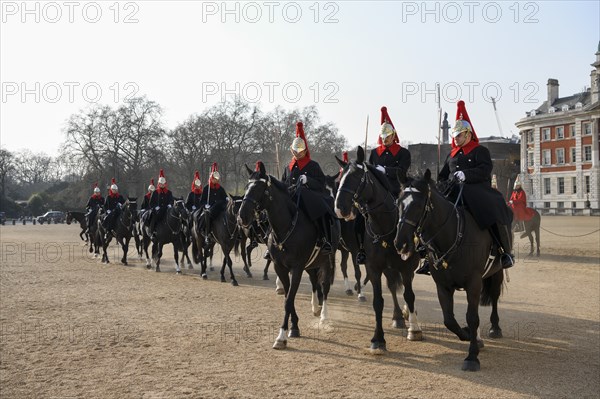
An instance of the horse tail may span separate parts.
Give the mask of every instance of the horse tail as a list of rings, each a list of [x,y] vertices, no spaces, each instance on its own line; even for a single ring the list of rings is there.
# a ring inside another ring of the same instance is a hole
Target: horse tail
[[[503,290],[504,273],[502,268],[499,271],[487,278],[483,280],[482,289],[480,300],[480,306],[490,306],[494,302],[498,300],[501,295]]]
[[[236,257],[239,257],[240,253],[240,240],[236,235],[234,243],[234,253]]]

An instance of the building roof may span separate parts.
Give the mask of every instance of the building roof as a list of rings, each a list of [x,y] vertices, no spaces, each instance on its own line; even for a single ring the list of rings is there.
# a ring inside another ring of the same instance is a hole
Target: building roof
[[[555,99],[551,106],[555,107],[555,112],[559,112],[562,111],[563,106],[568,105],[570,111],[571,110],[575,109],[577,103],[582,103],[582,109],[590,105],[591,103],[591,94],[589,88],[587,91],[575,94],[571,96],[559,98]],[[536,115],[543,114],[548,114],[550,106],[546,99],[536,110]]]

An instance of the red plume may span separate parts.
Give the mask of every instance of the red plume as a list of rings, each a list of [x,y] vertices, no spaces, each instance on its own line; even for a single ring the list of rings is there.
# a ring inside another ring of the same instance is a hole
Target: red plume
[[[255,165],[255,171],[258,172],[260,171],[260,166],[262,163],[261,161],[257,161]]]
[[[165,177],[163,169],[160,169],[159,173],[159,177]]]
[[[388,123],[395,129],[395,128],[389,116],[387,109],[387,107],[383,106],[381,109],[381,125],[382,125],[387,122]]]
[[[344,151],[342,155],[342,160],[347,163],[348,163],[348,152],[346,151]]]
[[[150,184],[153,186],[155,186],[155,183],[153,178],[151,178],[151,180]]]
[[[114,177],[111,179],[111,185],[114,184],[116,184],[116,181]]]
[[[457,120],[461,119],[467,121],[471,125],[472,133],[472,140],[479,142],[477,141],[479,141],[477,136],[473,125],[470,119],[466,109],[465,104],[463,100],[459,100],[457,104],[457,108],[456,119]]]
[[[202,191],[202,187],[196,188],[195,184],[195,180],[197,179],[200,180],[199,170],[198,172],[196,169],[194,176],[191,186],[191,191],[195,192],[199,195]]]
[[[381,125],[388,123],[395,129],[394,125],[389,116],[386,105],[381,108]],[[378,136],[378,144],[379,146],[377,150],[378,154],[381,155],[385,149],[383,143],[381,136]],[[394,155],[399,151],[400,147],[393,144],[390,149]],[[399,143],[399,139],[397,134],[395,133],[393,143]]]
[[[213,162],[211,168],[211,173],[217,171],[218,171],[218,166],[216,162]]]

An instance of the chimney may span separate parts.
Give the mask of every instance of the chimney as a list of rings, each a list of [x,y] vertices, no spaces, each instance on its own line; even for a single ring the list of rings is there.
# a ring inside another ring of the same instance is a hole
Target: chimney
[[[557,79],[548,79],[547,88],[548,99],[547,97],[548,105],[548,107],[551,107],[556,99],[558,98],[559,94],[559,84]]]

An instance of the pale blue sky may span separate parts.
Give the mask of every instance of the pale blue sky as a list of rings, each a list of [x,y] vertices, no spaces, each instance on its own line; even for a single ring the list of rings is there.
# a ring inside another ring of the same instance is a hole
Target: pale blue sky
[[[381,106],[386,105],[403,142],[436,142],[437,131],[436,81],[442,87],[442,108],[453,122],[460,89],[478,136],[499,135],[490,97],[498,97],[498,110],[504,134],[517,133],[514,123],[545,100],[547,78],[559,79],[561,97],[571,95],[590,85],[589,75],[600,37],[600,7],[598,1],[474,2],[283,2],[228,2],[226,15],[222,2],[162,1],[109,2],[77,2],[71,10],[62,2],[29,2],[27,14],[19,2],[3,1],[0,47],[1,94],[1,147],[15,151],[23,148],[55,154],[64,137],[62,129],[67,118],[97,98],[101,104],[116,105],[127,94],[145,95],[164,106],[166,125],[171,128],[191,115],[217,103],[229,91],[252,101],[258,101],[265,112],[278,105],[288,109],[316,104],[324,121],[334,122],[352,146],[364,142],[365,118],[370,115],[369,144],[375,144]]]

